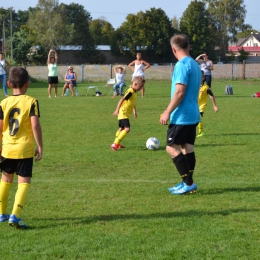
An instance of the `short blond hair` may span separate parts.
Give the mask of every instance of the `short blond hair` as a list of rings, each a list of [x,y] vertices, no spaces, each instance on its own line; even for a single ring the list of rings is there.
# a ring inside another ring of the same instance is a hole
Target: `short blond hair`
[[[145,82],[146,82],[144,77],[140,76],[137,76],[133,78],[133,82],[135,82],[139,84],[145,84]]]

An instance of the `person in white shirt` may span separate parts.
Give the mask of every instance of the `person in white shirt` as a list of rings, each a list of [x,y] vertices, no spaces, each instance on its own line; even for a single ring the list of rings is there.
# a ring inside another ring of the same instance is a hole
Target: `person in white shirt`
[[[202,71],[203,71],[207,85],[211,88],[212,75],[211,71],[214,69],[212,61],[208,59],[208,56],[206,52],[204,52],[198,56],[195,60],[199,63]]]
[[[142,59],[141,57],[141,53],[137,53],[136,56],[136,60],[135,60],[128,64],[128,66],[133,72],[132,79],[137,76],[143,76],[141,77],[145,78],[144,71],[148,69],[150,66],[150,64]],[[145,90],[144,86],[141,90],[142,96],[143,98],[144,96]],[[134,65],[134,69],[133,67]]]
[[[124,79],[125,74],[126,72],[126,68],[122,66],[116,66],[115,68],[114,66],[114,71],[116,79],[116,83],[113,87],[114,91],[114,96],[123,96],[123,89],[126,85]]]
[[[6,76],[6,71],[11,67],[10,63],[6,60],[4,59],[3,54],[4,53],[0,53],[0,82],[2,82],[4,93],[7,98],[8,94],[7,91]]]

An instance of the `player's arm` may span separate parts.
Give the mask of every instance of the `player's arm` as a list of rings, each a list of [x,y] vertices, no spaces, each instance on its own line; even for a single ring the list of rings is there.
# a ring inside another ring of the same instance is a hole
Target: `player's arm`
[[[119,101],[115,111],[113,112],[113,116],[117,116],[119,112],[119,110],[122,104],[125,99],[125,97],[122,97]]]
[[[53,50],[51,49],[48,54],[47,61],[47,65],[51,64],[50,63],[51,53]]]
[[[210,70],[214,70],[214,67],[212,61],[210,61],[210,67],[207,68]]]
[[[205,54],[200,54],[195,60],[198,62],[200,62],[204,55]]]
[[[143,60],[142,63],[143,61],[143,63],[146,67],[143,69],[146,70],[151,66],[150,63],[147,62]]]
[[[42,156],[43,148],[42,133],[41,126],[39,121],[39,117],[37,116],[31,116],[31,123],[34,136],[37,146],[35,152],[36,159],[34,160],[37,162],[41,160]]]
[[[123,69],[122,72],[124,75],[126,73],[126,69],[123,65],[122,68]]]
[[[0,119],[0,155],[1,157],[2,149],[2,139],[3,125],[3,121],[4,120]]]
[[[77,75],[75,71],[74,73],[74,77],[73,81],[76,81],[77,79]]]
[[[6,71],[10,71],[9,70],[11,66],[11,65],[6,59],[5,61],[7,65]]]
[[[57,65],[58,63],[58,55],[56,51],[54,50],[53,50],[55,53],[55,61]]]
[[[169,121],[170,115],[178,106],[182,101],[186,90],[186,85],[178,83],[176,84],[176,88],[173,96],[168,106],[161,116],[160,119],[160,123],[166,126],[168,119]]]
[[[133,67],[135,63],[135,61],[132,61],[132,62],[128,64],[128,66],[133,72],[134,70],[134,68]]]
[[[137,118],[137,113],[136,106],[134,106],[133,111],[134,118]]]
[[[217,112],[218,112],[218,108],[216,104],[215,96],[214,96],[212,91],[210,90],[212,89],[208,89],[207,92],[208,95],[210,95],[212,102],[214,111]]]

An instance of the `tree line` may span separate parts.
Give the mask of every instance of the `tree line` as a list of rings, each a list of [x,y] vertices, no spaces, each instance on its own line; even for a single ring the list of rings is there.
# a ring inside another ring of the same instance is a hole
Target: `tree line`
[[[58,4],[56,0],[38,0],[36,7],[30,7],[24,11],[20,10],[16,11],[7,9],[0,8],[0,20],[5,26],[5,32],[3,32],[3,26],[0,26],[0,34],[6,33],[7,55],[10,55],[11,43],[12,45],[13,62],[17,64],[42,64],[46,62],[47,53],[50,48],[55,49],[62,45],[72,45],[81,46],[80,56],[86,58],[87,63],[105,63],[105,58],[97,49],[97,45],[110,45],[112,54],[116,57],[120,55],[128,55],[132,58],[136,52],[142,52],[149,56],[152,62],[157,62],[161,59],[165,62],[173,62],[173,57],[169,42],[170,37],[176,33],[183,33],[189,37],[191,46],[191,54],[194,58],[203,51],[207,51],[212,60],[216,59],[215,49],[218,48],[222,60],[227,59],[225,55],[229,42],[236,42],[238,38],[247,36],[252,31],[256,32],[251,25],[245,23],[246,8],[243,0],[195,0],[190,2],[179,20],[174,16],[171,20],[161,8],[153,8],[133,14],[128,14],[125,20],[118,29],[114,29],[112,25],[104,18],[92,19],[91,14],[83,6],[76,3],[66,4]]]

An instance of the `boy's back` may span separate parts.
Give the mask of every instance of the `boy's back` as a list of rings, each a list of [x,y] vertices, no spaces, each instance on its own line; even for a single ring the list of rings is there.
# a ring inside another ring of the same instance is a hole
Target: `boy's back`
[[[37,100],[27,95],[18,95],[16,96],[11,96],[5,99],[1,102],[0,111],[0,118],[3,119],[3,128],[2,151],[2,156],[6,158],[18,159],[21,158],[29,158],[34,156],[34,139],[31,122],[31,116],[40,116],[39,112],[39,108]]]

